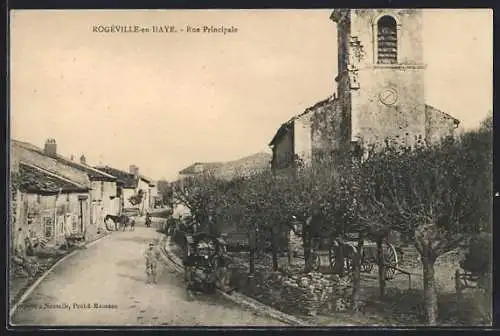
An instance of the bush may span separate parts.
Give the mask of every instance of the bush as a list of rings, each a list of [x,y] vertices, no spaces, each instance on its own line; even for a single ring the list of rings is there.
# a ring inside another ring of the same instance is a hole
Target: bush
[[[491,272],[492,237],[492,235],[487,233],[481,233],[471,239],[469,243],[469,249],[464,259],[460,264],[460,265],[464,270],[472,273],[478,275],[483,275],[487,274]]]

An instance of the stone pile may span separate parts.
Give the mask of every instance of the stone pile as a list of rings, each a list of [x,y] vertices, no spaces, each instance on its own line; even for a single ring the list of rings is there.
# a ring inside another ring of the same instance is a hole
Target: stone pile
[[[277,272],[272,273],[258,273],[252,278],[253,288],[248,288],[244,290],[245,294],[249,295],[263,303],[269,305],[286,313],[293,314],[312,316],[319,314],[325,315],[333,312],[346,310],[348,306],[351,293],[351,282],[349,278],[340,278],[336,275],[318,273],[316,272],[288,275]]]

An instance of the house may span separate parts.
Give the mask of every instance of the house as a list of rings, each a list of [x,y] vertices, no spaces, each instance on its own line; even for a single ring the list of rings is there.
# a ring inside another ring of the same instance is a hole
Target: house
[[[214,176],[221,179],[230,180],[236,177],[243,177],[252,175],[266,170],[271,168],[270,162],[272,158],[270,154],[261,152],[241,158],[236,160],[225,162],[221,164],[217,167],[212,169]]]
[[[119,199],[117,196],[117,188],[116,177],[94,168],[87,164],[85,156],[81,155],[79,164],[73,161],[69,162],[70,165],[74,165],[77,169],[81,169],[87,173],[91,182],[91,223],[99,231],[105,229],[104,220],[106,215],[118,215],[119,211]]]
[[[330,97],[313,105],[283,124],[278,130],[269,144],[273,151],[272,167],[275,171],[292,167],[297,156],[307,163],[313,163],[327,158],[334,161],[356,152],[362,156],[370,149],[379,149],[388,141],[411,147],[420,142],[433,143],[447,136],[452,136],[459,123],[457,119],[425,103],[425,89],[424,80],[425,66],[423,62],[422,9],[335,9],[330,18],[337,24],[338,58],[337,92]]]
[[[228,180],[238,176],[247,176],[266,169],[270,167],[271,158],[270,154],[261,152],[235,160],[226,162],[197,162],[179,171],[178,176],[178,181],[180,182],[184,179],[209,173],[218,178],[224,179]]]
[[[151,194],[151,189],[154,189],[154,183],[152,179],[139,174],[139,169],[136,165],[131,165],[128,172],[107,166],[97,166],[95,168],[108,174],[115,176],[117,179],[118,196],[120,205],[119,208],[119,212],[133,212],[143,216],[147,211],[151,211],[152,207]],[[135,203],[137,199],[139,203]]]
[[[236,177],[248,176],[265,170],[270,169],[271,155],[267,153],[258,153],[235,160],[226,162],[217,162],[205,163],[197,162],[183,169],[179,173],[179,179],[171,184],[173,188],[182,188],[183,182],[186,178],[194,177],[209,173],[216,178],[227,180],[230,180]],[[175,204],[173,208],[173,217],[178,218],[178,217],[188,215],[190,212],[186,206],[182,204]]]
[[[171,184],[174,189],[178,188],[182,188],[185,180],[186,179],[194,177],[213,172],[215,168],[222,166],[222,163],[218,162],[196,162],[178,172],[178,179]],[[175,203],[173,207],[173,217],[177,218],[191,214],[189,210],[184,204]]]
[[[87,216],[89,221],[85,228],[85,234],[87,239],[92,239],[101,231],[105,229],[104,222],[104,215],[115,212],[116,205],[113,200],[116,196],[116,178],[113,176],[93,168],[86,164],[85,156],[80,157],[80,162],[76,162],[57,153],[57,142],[53,139],[48,139],[45,144],[44,149],[39,148],[31,144],[24,142],[12,140],[11,161],[13,165],[17,165],[21,161],[35,166],[44,169],[48,172],[60,175],[68,179],[75,181],[81,185],[89,186],[89,196],[84,205],[84,208],[89,210]]]
[[[222,166],[223,163],[219,162],[197,162],[179,171],[178,176],[178,180],[180,180],[191,177],[197,176],[203,173],[208,173],[206,172],[212,171],[216,168]]]
[[[14,139],[11,143],[11,166],[12,186],[15,191],[11,206],[13,219],[12,231],[13,239],[17,239],[16,243],[24,244],[24,237],[46,241],[47,246],[54,246],[63,243],[67,235],[76,235],[86,239],[93,238],[87,233],[90,226],[90,196],[91,184],[87,175],[76,169],[62,164],[53,158],[28,149],[33,145],[17,142]]]
[[[153,180],[150,184],[150,191],[151,201],[150,199],[151,208],[154,209],[158,207],[161,207],[163,203],[163,198],[159,191],[157,182]]]

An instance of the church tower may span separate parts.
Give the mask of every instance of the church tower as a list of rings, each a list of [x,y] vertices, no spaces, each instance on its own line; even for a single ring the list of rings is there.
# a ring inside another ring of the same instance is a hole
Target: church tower
[[[422,9],[335,9],[330,17],[337,25],[338,37],[338,59],[337,94],[342,114],[350,133],[348,137],[352,143],[360,144],[365,148],[372,145],[382,145],[388,140],[412,146],[416,141],[425,137],[426,125],[424,90],[424,74],[422,30]]]

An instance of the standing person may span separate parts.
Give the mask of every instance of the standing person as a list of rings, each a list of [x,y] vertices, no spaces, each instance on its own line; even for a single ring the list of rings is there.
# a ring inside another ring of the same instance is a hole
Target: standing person
[[[145,257],[146,267],[147,283],[157,283],[157,277],[158,265],[160,261],[161,257],[159,253],[160,253],[154,241],[150,241],[149,245],[144,254]]]
[[[146,215],[145,224],[147,228],[148,226],[148,229],[151,225],[151,216],[149,212],[147,212]]]

